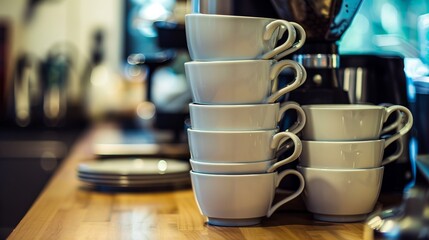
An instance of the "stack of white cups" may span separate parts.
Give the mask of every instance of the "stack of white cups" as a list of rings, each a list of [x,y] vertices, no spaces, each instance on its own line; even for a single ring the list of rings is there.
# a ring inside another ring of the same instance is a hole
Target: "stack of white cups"
[[[301,140],[294,134],[302,130],[305,124],[305,115],[302,109],[297,103],[287,102],[281,105],[277,102],[280,97],[302,85],[306,77],[306,72],[300,64],[290,60],[275,61],[300,48],[305,40],[305,32],[298,24],[276,19],[220,15],[198,14],[188,14],[185,19],[188,48],[193,61],[185,63],[186,76],[192,89],[193,102],[189,106],[190,110],[191,128],[187,129],[191,156],[190,162],[192,167],[191,176],[192,184],[196,200],[202,214],[208,217],[208,224],[224,226],[244,226],[258,224],[264,216],[268,217],[282,205],[298,196],[304,189],[304,179],[298,171],[290,169],[280,173],[276,172],[277,168],[298,158],[302,151]],[[276,188],[281,180],[290,173],[300,178],[300,187],[293,193],[272,206]],[[286,131],[279,132],[278,124],[287,110],[295,110],[298,116],[297,121]],[[279,90],[276,83],[277,77],[283,69],[291,69],[295,74],[294,81]],[[284,159],[277,160],[277,153],[284,142],[290,138],[294,144],[293,152]],[[286,33],[288,38],[276,48],[277,43]]]
[[[312,212],[315,219],[334,222],[351,222],[364,220],[375,207],[381,189],[384,166],[395,160],[402,154],[403,148],[400,140],[396,152],[389,156],[384,156],[384,149],[407,133],[412,128],[413,118],[409,110],[403,106],[395,105],[388,107],[372,105],[336,104],[322,104],[320,105],[302,105],[308,120],[301,134],[303,149],[299,161],[298,169],[304,176],[306,184],[303,196],[307,209]],[[390,116],[394,119],[393,123],[385,124]],[[388,132],[393,134],[386,135]]]

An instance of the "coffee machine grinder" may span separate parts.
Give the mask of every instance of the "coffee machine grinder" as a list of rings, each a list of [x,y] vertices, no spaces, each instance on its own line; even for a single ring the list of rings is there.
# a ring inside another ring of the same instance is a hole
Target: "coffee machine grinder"
[[[271,0],[273,6],[280,18],[296,22],[302,26],[305,30],[307,35],[307,40],[303,47],[291,56],[296,61],[302,64],[307,71],[308,76],[306,82],[299,88],[290,93],[289,99],[304,104],[339,103],[349,103],[347,92],[343,90],[343,87],[339,77],[340,56],[338,50],[338,41],[349,26],[361,4],[362,0],[329,0],[325,1],[315,0]]]

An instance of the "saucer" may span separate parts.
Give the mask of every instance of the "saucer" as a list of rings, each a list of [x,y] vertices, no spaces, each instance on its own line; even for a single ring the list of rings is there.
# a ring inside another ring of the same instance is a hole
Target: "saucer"
[[[79,164],[77,168],[77,176],[80,181],[90,186],[108,188],[117,190],[135,188],[160,188],[190,186],[190,179],[189,172],[190,168],[189,163],[180,160],[170,159],[140,158],[120,158],[116,159],[100,160]]]
[[[112,187],[135,188],[142,188],[149,187],[154,188],[158,187],[179,186],[183,186],[190,185],[190,179],[188,178],[169,180],[168,179],[164,180],[160,179],[156,180],[147,180],[149,181],[142,180],[138,181],[132,180],[123,180],[125,179],[117,180],[101,180],[90,178],[79,177],[79,180],[89,185],[98,186],[98,187],[103,186],[108,187],[108,186]]]
[[[92,162],[84,163],[79,164],[78,169],[79,173],[95,174],[110,175],[144,176],[153,175],[168,174],[189,172],[190,168],[188,163],[183,161],[171,159],[140,158],[128,159],[117,159],[101,160]]]

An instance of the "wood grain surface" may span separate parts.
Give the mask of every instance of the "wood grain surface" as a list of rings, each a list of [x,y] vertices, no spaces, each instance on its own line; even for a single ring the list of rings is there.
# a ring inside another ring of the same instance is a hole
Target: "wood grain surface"
[[[93,157],[91,151],[91,140],[95,129],[83,137],[74,147],[71,154],[63,163],[37,200],[8,239],[89,239],[93,240],[100,239],[221,239],[259,240],[270,239],[338,239],[351,240],[364,238],[364,223],[339,224],[314,221],[309,213],[301,209],[283,209],[275,213],[270,219],[264,219],[260,225],[248,227],[218,227],[208,225],[204,216],[201,215],[195,202],[193,193],[190,188],[172,191],[122,192],[107,192],[95,191],[78,181],[76,174],[76,166],[83,161],[90,161]]]

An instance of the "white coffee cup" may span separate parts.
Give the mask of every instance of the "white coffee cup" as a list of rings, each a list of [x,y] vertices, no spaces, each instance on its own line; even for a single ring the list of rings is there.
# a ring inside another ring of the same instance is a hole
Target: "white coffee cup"
[[[329,141],[366,140],[370,140],[379,139],[381,135],[390,131],[395,130],[404,118],[407,122],[395,134],[386,141],[386,146],[404,135],[411,129],[413,122],[413,117],[411,113],[406,107],[398,105],[387,107],[373,105],[353,104],[320,104],[318,105],[303,105],[301,106],[305,113],[307,118],[306,123],[302,131],[302,139],[306,140]],[[396,114],[400,117],[390,125],[382,127],[392,113],[399,112],[403,114]]]
[[[290,139],[293,141],[294,149],[290,156],[278,161],[269,168],[266,172],[272,172],[279,167],[283,165],[291,162],[297,159],[301,153],[302,148],[300,139],[294,134],[290,132],[278,132],[278,129],[250,131],[207,131],[188,129],[188,139],[190,152],[192,160],[203,162],[226,163],[231,162],[235,163],[244,162],[254,162],[274,159],[278,150],[284,141]]]
[[[264,130],[277,128],[278,124],[283,118],[286,111],[293,110],[297,112],[297,120],[287,131],[294,133],[301,131],[305,124],[306,120],[305,114],[299,104],[291,101],[280,104],[281,103],[261,104],[231,105],[205,105],[193,103],[189,104],[189,109],[192,129],[199,130],[210,130],[217,131],[222,130],[226,131],[255,130]]]
[[[299,24],[277,19],[227,15],[199,14],[187,14],[185,18],[186,36],[188,49],[192,60],[199,61],[233,60],[256,59],[280,59],[289,54],[301,48],[305,41],[306,35],[305,31]],[[287,39],[276,47],[276,45],[286,31],[288,35]],[[299,33],[297,40],[296,29]]]
[[[306,167],[325,168],[345,168],[349,169],[358,168],[373,168],[383,166],[399,158],[403,151],[403,148],[399,148],[395,153],[383,159],[384,150],[387,146],[387,140],[383,139],[379,139],[377,140],[349,141],[315,141],[301,140],[303,148],[302,152],[299,158],[299,165]]]
[[[216,174],[247,174],[266,173],[269,168],[278,160],[274,159],[264,161],[246,162],[242,162],[234,163],[236,162],[225,163],[205,162],[197,161],[190,159],[191,168],[195,172],[201,173]]]
[[[205,104],[245,104],[272,103],[287,93],[297,88],[305,82],[306,73],[304,68],[297,62],[290,60],[283,60],[278,62],[274,60],[238,60],[236,61],[225,61],[199,62],[193,61],[185,63],[186,77],[190,85],[194,103]],[[295,73],[295,79],[288,85],[279,89],[272,89],[273,84],[282,70],[288,68],[292,69]]]
[[[198,173],[191,171],[191,178],[193,191],[199,208],[202,214],[208,217],[208,223],[213,225],[228,226],[245,226],[254,225],[260,223],[262,217],[269,217],[281,206],[295,198],[303,191],[305,183],[304,179],[298,171],[289,169],[280,173],[274,172],[270,173],[256,174],[227,175]],[[283,178],[291,174],[297,176],[300,182],[299,188],[292,194],[272,205],[276,189]]]
[[[381,187],[384,167],[361,169],[337,169],[313,168],[297,166],[298,171],[304,176],[306,184],[303,194],[304,201],[308,211],[312,212],[315,219],[333,222],[350,222],[361,221],[365,219],[369,213],[373,210],[379,195]]]

